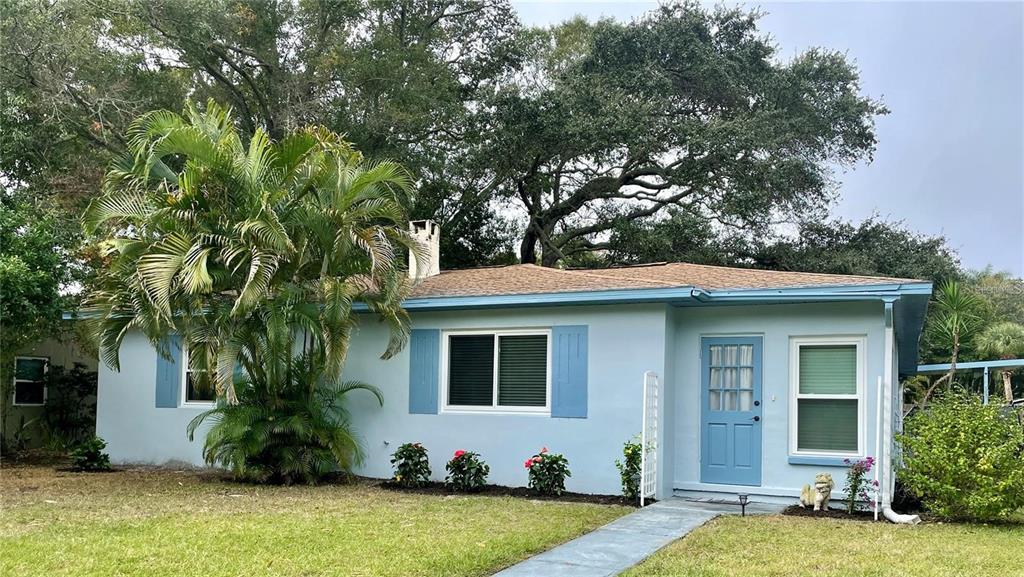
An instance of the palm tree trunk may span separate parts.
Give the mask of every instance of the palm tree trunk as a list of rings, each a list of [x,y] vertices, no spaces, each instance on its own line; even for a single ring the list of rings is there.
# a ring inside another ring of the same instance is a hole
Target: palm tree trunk
[[[1004,389],[1004,393],[1006,400],[1008,404],[1012,403],[1014,399],[1013,395],[1011,377],[1011,371],[1005,370],[1001,372]]]

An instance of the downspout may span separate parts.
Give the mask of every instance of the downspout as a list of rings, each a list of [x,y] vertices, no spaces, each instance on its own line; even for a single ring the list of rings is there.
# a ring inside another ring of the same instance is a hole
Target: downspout
[[[885,308],[884,353],[884,368],[882,394],[878,404],[882,423],[882,428],[875,433],[883,438],[881,461],[881,486],[882,514],[889,521],[900,524],[917,524],[921,521],[919,516],[898,514],[891,509],[891,500],[894,489],[894,481],[892,466],[893,377],[895,370],[893,353],[895,340],[894,329],[893,307],[894,301],[887,299],[884,304]]]

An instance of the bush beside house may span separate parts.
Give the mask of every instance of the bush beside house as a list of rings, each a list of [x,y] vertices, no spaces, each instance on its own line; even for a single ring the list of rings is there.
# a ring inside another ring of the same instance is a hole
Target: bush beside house
[[[1024,428],[1022,411],[993,404],[985,405],[977,397],[951,392],[906,420],[905,433],[897,437],[903,451],[903,465],[899,475],[909,490],[920,497],[928,511],[945,518],[987,520],[1006,519],[1024,507]]]

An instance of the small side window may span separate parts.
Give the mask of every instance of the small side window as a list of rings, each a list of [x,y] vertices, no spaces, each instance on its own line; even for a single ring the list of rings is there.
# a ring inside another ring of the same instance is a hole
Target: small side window
[[[46,394],[46,376],[49,359],[44,357],[15,357],[14,392],[13,404],[17,406],[39,406],[45,404]]]
[[[190,367],[190,361],[187,351],[183,353],[184,382],[182,405],[202,405],[206,406],[214,404],[216,400],[216,389],[213,376],[210,372],[204,369],[194,369]]]

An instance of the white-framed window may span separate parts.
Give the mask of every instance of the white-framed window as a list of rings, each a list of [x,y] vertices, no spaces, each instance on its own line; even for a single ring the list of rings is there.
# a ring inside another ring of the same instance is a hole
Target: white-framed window
[[[441,392],[443,410],[447,412],[480,411],[522,413],[550,413],[550,329],[516,329],[512,330],[455,330],[442,332]]]
[[[14,387],[13,396],[13,406],[41,406],[45,404],[47,394],[46,385],[46,376],[48,369],[49,357],[16,356],[13,383]]]
[[[216,389],[213,374],[204,369],[195,369],[190,367],[188,347],[183,347],[182,355],[181,406],[210,407],[215,406],[216,398]]]
[[[866,336],[793,337],[790,342],[790,455],[806,455],[863,456],[865,444],[866,378]]]

